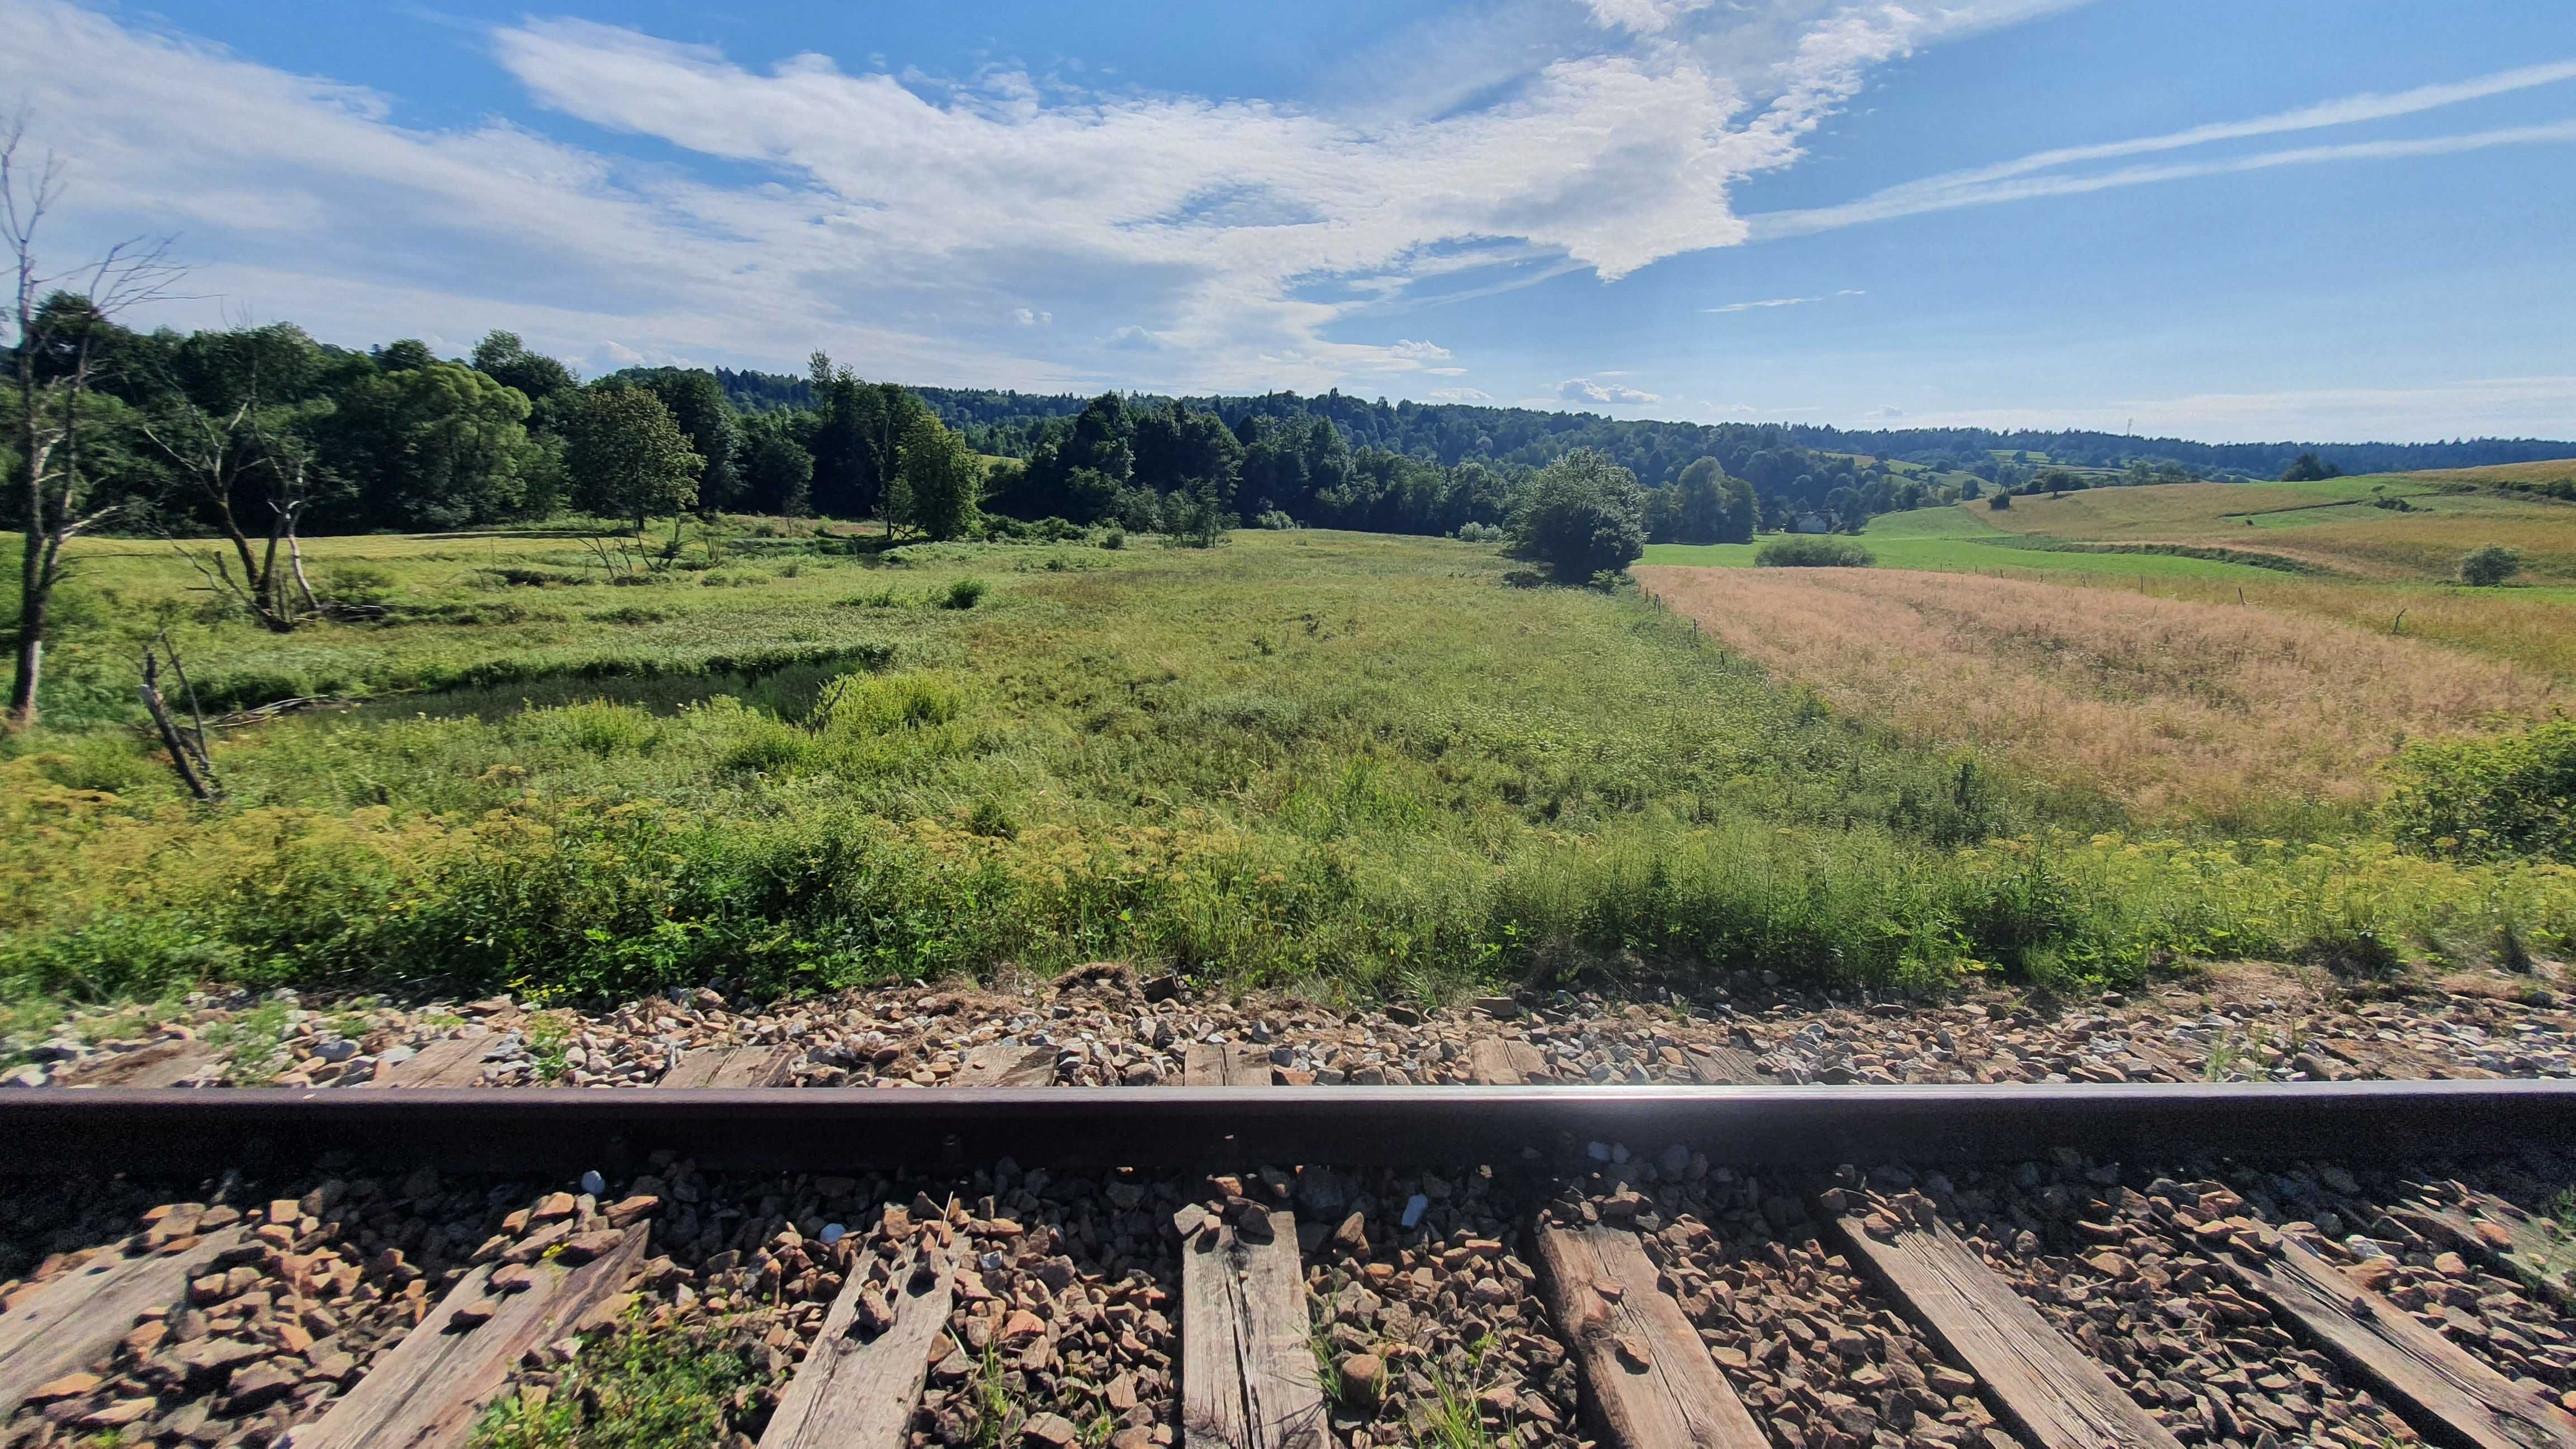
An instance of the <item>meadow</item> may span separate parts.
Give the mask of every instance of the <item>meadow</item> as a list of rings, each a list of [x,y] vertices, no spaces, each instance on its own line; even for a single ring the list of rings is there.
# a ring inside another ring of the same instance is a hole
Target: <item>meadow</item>
[[[2564,677],[2576,670],[2576,505],[2481,490],[2540,485],[2576,473],[2576,462],[2286,483],[2214,483],[2111,488],[2021,498],[2000,513],[1981,500],[1876,517],[1860,536],[1882,568],[1973,574],[2315,616],[2393,637],[2428,641]],[[2504,588],[2465,588],[2452,580],[2466,552],[2491,542],[2519,549],[2526,571]],[[1656,545],[1645,550],[1646,566],[1751,568],[1759,545]],[[2407,512],[2375,506],[2382,496],[2404,500]]]
[[[2064,792],[2106,794],[2132,819],[2159,825],[2200,823],[2240,833],[2315,833],[2355,822],[2383,789],[2379,767],[2408,739],[2538,723],[2566,699],[2551,676],[2336,622],[2238,605],[2166,599],[2128,591],[2080,591],[2055,583],[1876,569],[1641,569],[1636,576],[1656,599],[1776,675],[1816,686],[1837,708],[1883,722],[1915,741],[1991,752]]]
[[[2266,555],[2318,574],[2384,581],[2437,581],[2451,576],[2463,554],[2486,544],[2517,548],[2532,581],[2576,583],[2576,505],[2479,489],[2448,474],[2396,474],[2294,483],[2203,483],[2085,490],[2054,498],[2043,495],[2016,498],[2010,511],[1994,512],[1972,502],[1959,511],[1982,512],[1990,525],[2031,538],[2116,544],[2186,546]]]
[[[311,540],[313,567],[384,613],[272,636],[211,606],[176,559],[128,540],[83,552],[45,728],[0,746],[0,983],[20,1003],[144,996],[204,980],[410,994],[506,988],[543,999],[593,1000],[710,981],[760,996],[892,979],[1046,971],[1105,957],[1151,962],[1224,984],[1290,986],[1331,997],[1434,996],[1491,981],[1769,975],[1784,983],[1936,987],[1989,971],[2038,987],[2137,979],[2162,961],[2208,955],[2344,958],[2355,941],[2410,955],[2473,959],[2499,940],[2576,941],[2576,870],[2542,861],[2437,859],[2397,852],[2352,791],[2306,813],[2278,808],[2377,723],[2241,772],[2244,801],[2086,787],[2027,739],[1934,737],[1804,679],[1790,632],[1730,647],[1633,591],[1540,587],[1490,545],[1318,531],[1240,532],[1214,550],[1099,539],[869,549],[803,529],[744,530],[618,583],[576,531]],[[133,725],[134,652],[166,630],[209,713],[299,696],[328,703],[212,730],[220,802],[194,804]],[[2459,688],[2398,727],[2450,729],[2479,707],[2529,713],[2547,681],[2442,655]],[[1998,659],[2069,645],[1994,639]],[[2274,703],[2282,729],[2333,723]],[[2433,667],[2408,644],[2386,667]]]
[[[1982,504],[1920,509],[1872,518],[1862,537],[1881,567],[2036,578],[2261,580],[2279,571],[2264,564],[2160,550],[2154,546],[2060,540],[1995,526]],[[1752,567],[1760,544],[1688,545],[1648,544],[1641,562],[1649,566]]]

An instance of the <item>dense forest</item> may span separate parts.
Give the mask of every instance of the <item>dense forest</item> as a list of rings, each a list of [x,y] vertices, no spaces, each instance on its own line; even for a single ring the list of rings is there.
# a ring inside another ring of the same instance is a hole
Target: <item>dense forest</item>
[[[1737,423],[1709,425],[1493,406],[1374,401],[1330,391],[1312,398],[1281,392],[1258,397],[1190,397],[1182,400],[1193,409],[1214,412],[1233,428],[1249,415],[1283,419],[1328,418],[1352,448],[1374,448],[1451,464],[1471,460],[1539,466],[1574,448],[1590,448],[1629,468],[1647,487],[1662,485],[1699,456],[1716,456],[1738,472],[1752,454],[1766,448],[1872,457],[1978,474],[1992,483],[1996,465],[2047,463],[2085,470],[2127,470],[2142,462],[2152,470],[2214,478],[2277,479],[2305,453],[2346,475],[2485,466],[2576,457],[2576,441],[2484,438],[2421,444],[2296,442],[2220,444],[2074,430],[1994,430],[1979,428],[1848,430],[1829,426]],[[1087,401],[1079,396],[916,387],[915,392],[982,452],[1023,457],[1047,420],[1077,414]],[[723,376],[740,403],[760,394],[761,385],[793,381],[733,372]],[[1162,406],[1169,398],[1131,394],[1130,405]]]
[[[1617,420],[1593,414],[1276,393],[1254,397],[1052,396],[865,382],[818,351],[803,377],[729,370],[631,369],[584,383],[571,368],[495,331],[463,358],[441,358],[416,339],[360,351],[318,342],[291,324],[186,333],[130,330],[57,298],[47,329],[58,350],[11,357],[7,387],[80,359],[85,469],[118,530],[230,536],[208,565],[272,581],[252,542],[272,533],[447,529],[577,512],[628,519],[719,511],[882,519],[889,528],[937,538],[1044,519],[1199,535],[1238,525],[1450,534],[1502,525],[1538,469],[1582,449],[1625,471],[1647,490],[1641,524],[1651,539],[1738,542],[1760,528],[1857,528],[1873,515],[1981,493],[2199,477],[2272,476],[2317,462],[2348,473],[2514,461],[2576,454],[2576,444],[2511,439],[2431,445],[2217,445],[2083,433],[2000,433],[1967,429],[1852,432],[1827,427]]]

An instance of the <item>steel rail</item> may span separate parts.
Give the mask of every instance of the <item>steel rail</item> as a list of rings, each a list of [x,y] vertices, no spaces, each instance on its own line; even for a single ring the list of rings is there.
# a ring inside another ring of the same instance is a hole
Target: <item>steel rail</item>
[[[1752,1164],[2031,1159],[2061,1147],[2113,1159],[2442,1156],[2576,1145],[2576,1082],[2514,1081],[2206,1085],[1731,1087],[1660,1086],[923,1089],[24,1090],[0,1093],[0,1176],[109,1170],[148,1175],[308,1162],[333,1152],[370,1166],[515,1171],[631,1166],[664,1149],[717,1169],[839,1172],[865,1167],[969,1165],[1009,1155],[1024,1165],[1186,1167],[1220,1160],[1384,1165],[1511,1162],[1602,1141],[1650,1154],[1680,1143],[1722,1162]]]

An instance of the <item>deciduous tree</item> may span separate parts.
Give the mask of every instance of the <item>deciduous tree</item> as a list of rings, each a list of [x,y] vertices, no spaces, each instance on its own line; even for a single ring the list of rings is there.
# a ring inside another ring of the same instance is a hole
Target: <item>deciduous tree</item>
[[[1602,573],[1622,570],[1641,555],[1644,546],[1643,493],[1632,474],[1593,450],[1577,449],[1537,472],[1522,495],[1511,521],[1515,542],[1520,551],[1546,562],[1559,581],[1583,583]]]
[[[661,400],[649,391],[629,386],[585,389],[566,418],[566,466],[575,505],[603,517],[633,518],[639,537],[650,515],[682,512],[696,506],[701,460]]]
[[[959,537],[976,528],[982,464],[958,436],[925,410],[913,419],[902,440],[897,485],[888,502],[889,524],[899,523],[930,539],[944,540]]]

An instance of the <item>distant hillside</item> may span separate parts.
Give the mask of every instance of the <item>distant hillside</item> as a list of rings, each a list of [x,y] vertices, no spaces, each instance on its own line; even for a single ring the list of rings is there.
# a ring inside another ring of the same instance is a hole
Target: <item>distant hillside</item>
[[[2568,501],[2576,501],[2576,457],[2543,461],[2418,471],[2408,476],[2432,484],[2462,484],[2504,492],[2521,493]]]
[[[2532,466],[2576,490],[2576,440],[2474,439],[2428,444],[2297,442],[2218,444],[2083,431],[1999,431],[1977,428],[1850,430],[1814,425],[1731,423],[1711,425],[1506,407],[1373,401],[1334,391],[1309,397],[1293,393],[1185,398],[1192,410],[1216,412],[1231,427],[1254,415],[1289,420],[1326,417],[1354,449],[1372,448],[1452,465],[1467,460],[1539,466],[1576,447],[1597,448],[1650,484],[1660,486],[1701,455],[1740,460],[1767,449],[1853,455],[1995,480],[2050,465],[2080,470],[2124,470],[2137,463],[2213,478],[2276,479],[2301,453],[2312,452],[2347,475]],[[914,391],[979,451],[1018,458],[1033,448],[1047,420],[1079,414],[1086,397],[917,386]],[[811,396],[806,379],[720,369],[717,375],[738,408],[756,410],[805,405]],[[1130,402],[1150,408],[1169,403],[1162,395],[1129,394]],[[2548,485],[2487,482],[2551,493]]]

